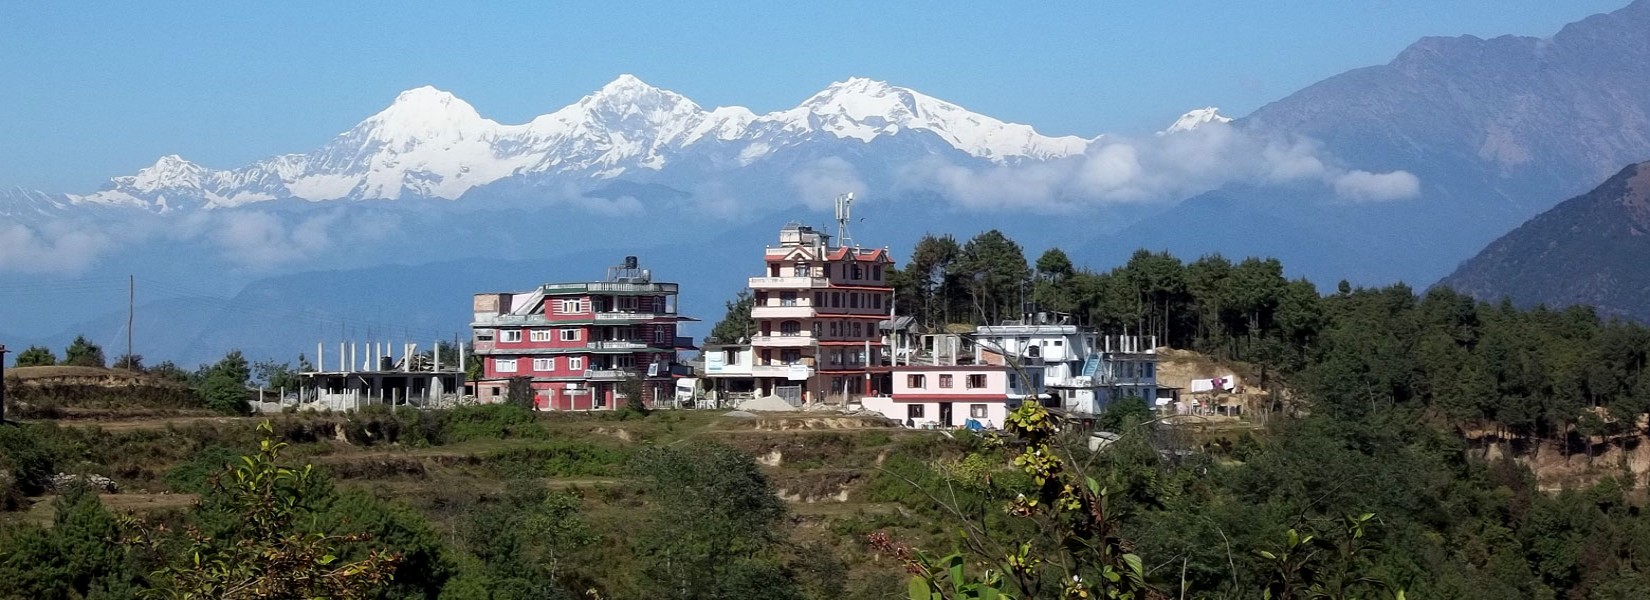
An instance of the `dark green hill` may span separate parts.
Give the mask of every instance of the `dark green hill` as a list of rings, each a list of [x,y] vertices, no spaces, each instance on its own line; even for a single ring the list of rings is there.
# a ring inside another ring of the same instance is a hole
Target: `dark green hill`
[[[1543,304],[1554,307],[1582,304],[1596,306],[1601,315],[1622,316],[1650,323],[1650,161],[1629,166],[1592,191],[1562,203],[1498,239],[1438,284],[1491,302],[1506,297],[1522,307]]]

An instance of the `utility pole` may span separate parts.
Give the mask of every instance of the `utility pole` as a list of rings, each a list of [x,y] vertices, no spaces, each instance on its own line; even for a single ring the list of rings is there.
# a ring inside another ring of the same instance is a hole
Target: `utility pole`
[[[0,344],[0,425],[5,424],[5,396],[6,389],[4,373],[4,359],[7,349],[5,345]]]
[[[137,367],[135,355],[133,353],[133,326],[135,311],[135,275],[129,275],[129,303],[127,331],[127,370],[136,370]]]

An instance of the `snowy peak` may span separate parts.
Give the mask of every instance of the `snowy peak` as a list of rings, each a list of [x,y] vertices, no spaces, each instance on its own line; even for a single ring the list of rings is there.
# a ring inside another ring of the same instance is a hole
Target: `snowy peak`
[[[1030,126],[1008,123],[969,111],[959,106],[912,90],[865,78],[851,78],[832,84],[794,109],[766,116],[765,120],[781,121],[792,131],[819,131],[867,142],[883,135],[895,135],[904,130],[929,132],[939,137],[955,148],[973,156],[1000,162],[1011,159],[1051,159],[1082,153],[1088,142],[1076,137],[1049,137],[1038,134]]]
[[[474,107],[451,93],[429,86],[425,86],[401,92],[388,107],[359,124],[351,131],[361,133],[373,140],[391,143],[407,144],[436,139],[471,139],[490,133],[498,124],[482,118]]]
[[[160,157],[154,164],[140,170],[134,175],[115,179],[118,185],[128,186],[137,191],[149,193],[169,189],[184,189],[197,190],[201,188],[209,174],[208,170],[175,154]]]
[[[1187,112],[1179,118],[1165,130],[1158,132],[1158,135],[1165,135],[1183,132],[1191,131],[1210,123],[1230,123],[1232,119],[1220,114],[1218,107],[1206,107]]]
[[[649,85],[633,75],[624,74],[575,103],[552,113],[534,119],[528,127],[533,135],[542,138],[566,135],[580,131],[610,133],[620,131],[636,134],[659,129],[680,129],[684,121],[693,120],[703,116],[703,110],[695,103],[682,95]]]

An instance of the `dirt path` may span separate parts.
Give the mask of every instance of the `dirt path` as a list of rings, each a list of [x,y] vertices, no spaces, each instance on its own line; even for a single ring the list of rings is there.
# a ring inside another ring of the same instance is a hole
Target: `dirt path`
[[[118,512],[144,512],[173,509],[184,509],[194,505],[198,498],[196,494],[162,493],[123,493],[119,494],[100,494],[99,498],[108,509]],[[54,521],[56,495],[47,495],[31,499],[33,505],[18,516],[19,520],[43,526],[50,526]]]
[[[134,419],[90,420],[67,419],[53,420],[34,420],[40,423],[52,423],[66,427],[95,427],[114,432],[166,429],[170,427],[200,424],[224,424],[255,421],[255,417],[203,416],[183,416],[177,417]]]

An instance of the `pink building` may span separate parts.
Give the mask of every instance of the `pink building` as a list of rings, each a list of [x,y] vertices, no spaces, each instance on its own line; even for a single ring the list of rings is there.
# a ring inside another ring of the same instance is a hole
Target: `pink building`
[[[1001,428],[1010,406],[1034,395],[1028,390],[1032,386],[1010,367],[997,365],[902,365],[875,369],[879,373],[887,373],[888,394],[863,398],[860,403],[865,409],[876,411],[889,418],[914,427],[956,428],[965,426],[968,420],[976,421],[985,428]]]
[[[677,284],[652,282],[650,271],[638,268],[636,257],[627,257],[623,266],[611,267],[604,281],[547,284],[525,292],[476,294],[474,299],[473,342],[484,373],[475,383],[478,397],[484,402],[503,401],[511,378],[529,377],[540,410],[608,410],[624,405],[625,380],[638,380],[647,406],[666,405],[674,395],[674,378],[685,369],[677,364],[677,351],[691,348],[690,339],[676,336],[677,323],[692,319],[676,314]]]

